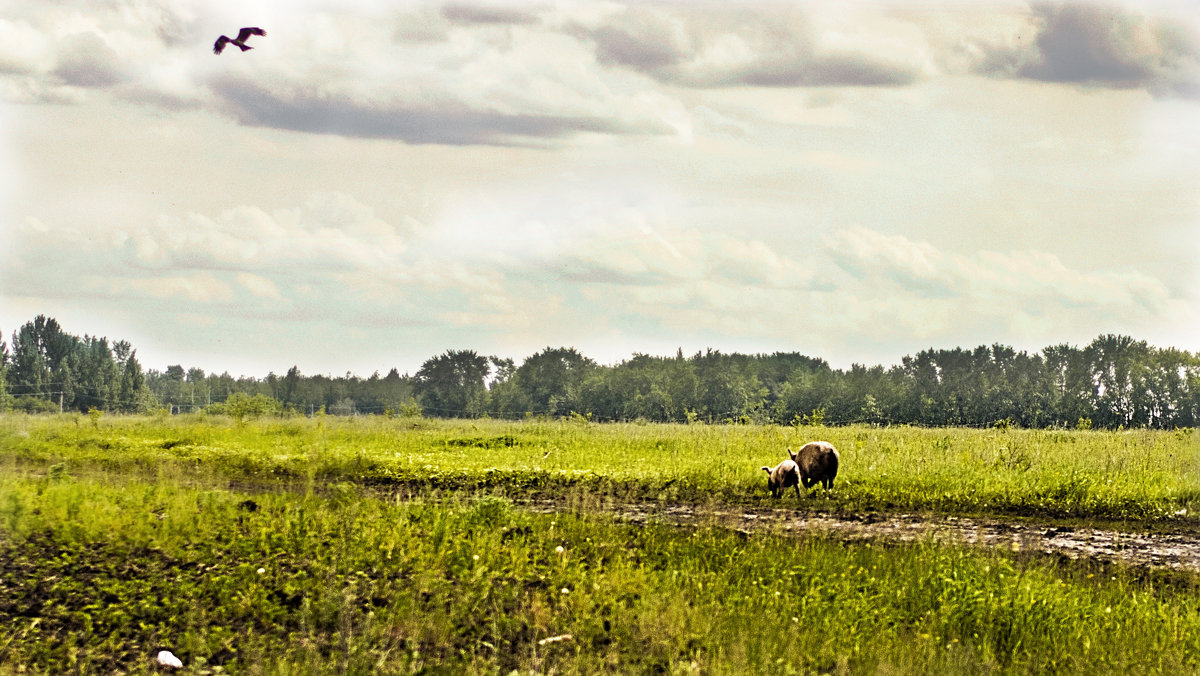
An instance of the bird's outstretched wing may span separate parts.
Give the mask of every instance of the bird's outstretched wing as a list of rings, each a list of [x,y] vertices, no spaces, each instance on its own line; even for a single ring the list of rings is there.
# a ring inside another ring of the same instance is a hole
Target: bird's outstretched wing
[[[266,36],[266,32],[262,29],[257,27],[245,27],[240,30],[237,39],[238,42],[245,41],[250,35]]]
[[[231,39],[224,35],[221,35],[214,44],[213,50],[214,54],[221,54],[226,44],[232,41]]]

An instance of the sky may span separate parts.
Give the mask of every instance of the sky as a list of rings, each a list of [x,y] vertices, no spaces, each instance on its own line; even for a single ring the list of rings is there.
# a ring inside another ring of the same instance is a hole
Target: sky
[[[281,0],[69,0],[0,2],[0,329],[5,336],[40,313],[56,318],[68,332],[129,340],[147,369],[174,364],[259,377],[297,365],[303,374],[415,373],[424,360],[454,348],[521,360],[547,347],[573,347],[604,365],[638,354],[801,352],[836,366],[892,364],[923,349],[1002,344],[1033,352],[1060,343],[1082,346],[1108,332],[1200,353],[1200,18],[1188,2],[1066,3],[970,2],[433,2]],[[216,55],[212,43],[246,25],[268,33]]]

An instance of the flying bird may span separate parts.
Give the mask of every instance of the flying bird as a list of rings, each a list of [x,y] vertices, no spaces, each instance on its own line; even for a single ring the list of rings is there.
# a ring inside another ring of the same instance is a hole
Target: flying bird
[[[251,36],[255,35],[260,36],[266,36],[266,32],[262,29],[257,27],[245,27],[240,30],[236,39],[232,39],[224,35],[220,36],[215,43],[213,48],[214,54],[221,54],[227,43],[238,46],[243,52],[254,48],[245,44],[245,40]]]

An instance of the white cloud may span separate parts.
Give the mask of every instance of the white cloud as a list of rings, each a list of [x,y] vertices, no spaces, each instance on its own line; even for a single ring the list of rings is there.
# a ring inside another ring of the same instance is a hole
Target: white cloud
[[[828,246],[832,259],[842,265],[852,274],[858,275],[871,272],[878,272],[911,283],[916,280],[934,280],[937,272],[945,265],[945,256],[929,243],[912,241],[901,235],[886,235],[866,228],[854,226],[836,233],[831,237]]]
[[[92,231],[56,227],[33,217],[10,236],[10,249],[1,259],[5,287],[12,293],[62,297],[77,293],[114,300],[123,297],[205,304],[240,303],[246,312],[294,313],[329,305],[346,296],[347,278],[400,279],[389,287],[392,293],[420,276],[396,276],[397,269],[407,271],[413,263],[405,256],[416,224],[407,220],[396,226],[376,217],[372,209],[343,193],[318,194],[299,207],[272,211],[248,206],[236,207],[213,217],[193,213],[181,219],[164,216],[139,227],[120,226]],[[343,309],[352,314],[361,303],[352,299]],[[432,275],[441,269],[431,265]]]
[[[246,289],[254,295],[262,298],[281,299],[282,295],[273,281],[264,277],[255,274],[244,272],[237,273],[237,281]]]
[[[268,212],[256,207],[240,206],[222,213],[215,218],[193,213],[181,221],[164,216],[151,225],[122,232],[118,236],[122,243],[120,251],[131,264],[151,268],[233,269],[250,270],[281,269],[301,265],[311,268],[382,268],[396,264],[407,248],[412,226],[409,222],[393,225],[376,218],[370,208],[341,193],[315,195],[301,207]]]
[[[574,38],[539,26],[536,8],[455,4],[417,10],[367,5],[348,7],[289,6],[287,12],[276,12],[272,2],[237,14],[266,19],[268,36],[255,42],[255,50],[212,56],[211,44],[218,32],[234,30],[216,23],[219,16],[234,15],[228,6],[200,16],[188,4],[151,6],[119,0],[103,8],[65,7],[40,12],[31,7],[0,24],[0,94],[17,101],[82,100],[84,91],[109,87],[121,98],[173,108],[202,106],[231,116],[245,124],[324,134],[399,139],[414,143],[541,143],[580,134],[688,134],[687,113],[671,96],[642,85],[635,76],[598,67],[591,50]],[[413,25],[432,24],[414,32]]]
[[[1142,88],[1158,95],[1200,98],[1200,42],[1194,17],[1189,13],[1147,13],[1145,4],[1112,5],[1105,3],[1036,4],[1028,16],[1029,25],[1019,32],[980,38],[967,42],[961,53],[971,55],[970,70],[994,76],[1017,77],[1056,83],[1077,83],[1123,88]]]
[[[82,288],[89,291],[108,295],[140,297],[167,301],[176,299],[203,304],[225,302],[234,300],[234,293],[230,286],[211,273],[199,273],[187,275],[172,275],[156,277],[132,278],[88,276],[84,278]]]
[[[54,62],[54,51],[50,37],[27,21],[18,19],[14,20],[0,18],[0,73],[30,74],[51,69]]]
[[[591,281],[581,280],[583,295],[609,322],[638,321],[655,331],[677,336],[680,342],[714,340],[705,336],[721,336],[724,344],[795,346],[836,358],[877,345],[907,344],[914,350],[931,343],[969,345],[998,340],[1019,341],[1036,350],[1043,345],[1115,331],[1137,333],[1139,327],[1164,325],[1194,316],[1187,299],[1175,296],[1163,282],[1149,275],[1127,271],[1071,269],[1050,253],[982,250],[969,254],[955,253],[899,235],[888,235],[861,227],[830,234],[822,248],[791,259],[767,243],[714,239],[710,248],[696,249],[708,266],[699,274],[644,276],[616,283],[600,274]],[[758,267],[759,275],[734,275],[731,259]],[[648,269],[655,263],[632,255]],[[638,247],[616,245],[617,249],[632,251]],[[792,280],[792,284],[776,284],[779,279]],[[893,347],[892,359],[902,354]]]
[[[689,3],[589,3],[562,5],[445,2],[398,9],[379,2],[332,7],[324,3],[280,4],[265,1],[246,8],[231,2],[201,14],[191,2],[155,3],[118,0],[96,9],[74,2],[55,11],[28,9],[0,23],[0,93],[13,101],[82,101],[86,91],[105,87],[124,99],[173,108],[201,107],[230,116],[243,124],[312,133],[442,144],[555,144],[592,135],[618,136],[646,134],[691,138],[694,123],[677,93],[659,83],[699,87],[901,87],[942,74],[970,73],[1127,87],[1191,96],[1200,91],[1200,42],[1178,16],[1145,17],[1135,11],[1084,6],[1031,11],[1017,4],[932,11],[903,6],[850,4],[781,6],[765,4],[731,7]],[[272,24],[252,52],[209,53],[211,40],[239,15]]]
[[[54,74],[69,84],[82,87],[103,87],[115,84],[123,79],[118,57],[104,38],[92,31],[68,35],[60,42]]]
[[[811,8],[760,5],[752,7],[719,7],[679,3],[665,3],[653,6],[628,5],[604,17],[570,23],[566,27],[593,42],[599,61],[643,72],[661,81],[699,87],[711,87],[747,85],[775,87],[818,86],[887,86],[908,84],[928,70],[920,35],[899,21],[865,23],[860,15],[845,17],[838,11],[806,11]],[[814,23],[833,24],[814,31]]]
[[[687,132],[686,111],[670,97],[642,86],[628,75],[596,68],[592,55],[572,38],[539,30],[514,28],[514,38],[497,43],[486,28],[454,28],[443,42],[393,42],[384,35],[386,22],[341,24],[345,21],[322,27],[320,39],[280,42],[277,50],[250,69],[239,65],[224,73],[213,73],[209,83],[227,111],[244,124],[359,137],[393,138],[413,143],[523,143],[557,139],[580,133],[625,134],[671,134]]]
[[[839,291],[851,297],[887,299],[886,307],[874,306],[885,321],[917,317],[912,329],[922,325],[935,327],[931,334],[945,333],[955,325],[982,334],[991,329],[1005,335],[1024,335],[1032,331],[1047,337],[1072,331],[1077,326],[1096,326],[1098,332],[1115,323],[1127,326],[1161,323],[1188,312],[1185,299],[1177,297],[1161,280],[1141,272],[1110,270],[1081,271],[1067,266],[1050,252],[981,250],[969,255],[943,251],[926,242],[913,241],[901,235],[886,235],[863,228],[851,228],[831,236],[828,243],[832,258],[847,275]]]
[[[694,284],[704,282],[741,287],[797,288],[806,286],[812,279],[813,274],[804,255],[782,253],[761,240],[740,238],[725,234],[678,228],[654,228],[647,226],[635,229],[609,230],[601,236],[583,238],[548,266],[566,280],[579,283],[617,283],[668,294],[681,292],[671,288],[678,283]],[[705,292],[699,287],[689,286],[695,294]]]

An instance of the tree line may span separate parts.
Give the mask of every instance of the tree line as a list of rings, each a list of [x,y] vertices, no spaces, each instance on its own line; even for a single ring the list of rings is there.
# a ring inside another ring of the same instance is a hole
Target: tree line
[[[107,338],[85,335],[81,338],[65,332],[55,319],[40,315],[13,332],[11,347],[0,337],[0,410],[17,409],[31,412],[93,409],[120,412],[139,412],[154,405],[154,397],[146,382],[145,374],[130,343],[126,341],[109,342]]]
[[[129,342],[66,334],[54,319],[39,316],[13,333],[11,349],[0,338],[0,409],[144,412],[161,408],[172,412],[420,415],[439,417],[573,417],[597,421],[818,424],[911,424],[937,426],[1104,427],[1195,427],[1200,419],[1200,356],[1183,350],[1157,348],[1124,335],[1101,335],[1083,348],[1061,343],[1031,354],[1002,345],[923,350],[890,367],[853,365],[848,369],[833,369],[825,360],[793,352],[749,355],[708,350],[690,355],[658,356],[639,354],[614,365],[601,365],[570,347],[547,347],[516,364],[512,359],[482,355],[470,350],[450,350],[426,360],[415,374],[375,373],[371,377],[303,375],[295,365],[283,375],[235,378],[177,365],[143,371]]]
[[[790,424],[911,424],[935,426],[1105,427],[1194,427],[1200,419],[1200,356],[1172,348],[1160,349],[1126,336],[1102,335],[1083,348],[1060,344],[1032,354],[999,344],[968,349],[926,349],[892,367],[853,365],[847,370],[831,368],[826,361],[797,353],[727,354],[711,349],[688,356],[661,357],[639,354],[614,366],[599,365],[570,348],[545,348],[514,369],[511,361],[464,351],[450,351],[426,361],[413,378],[416,394],[428,416],[486,415],[511,417],[529,413],[557,417],[576,415],[595,420],[639,420],[673,422],[748,422]]]

